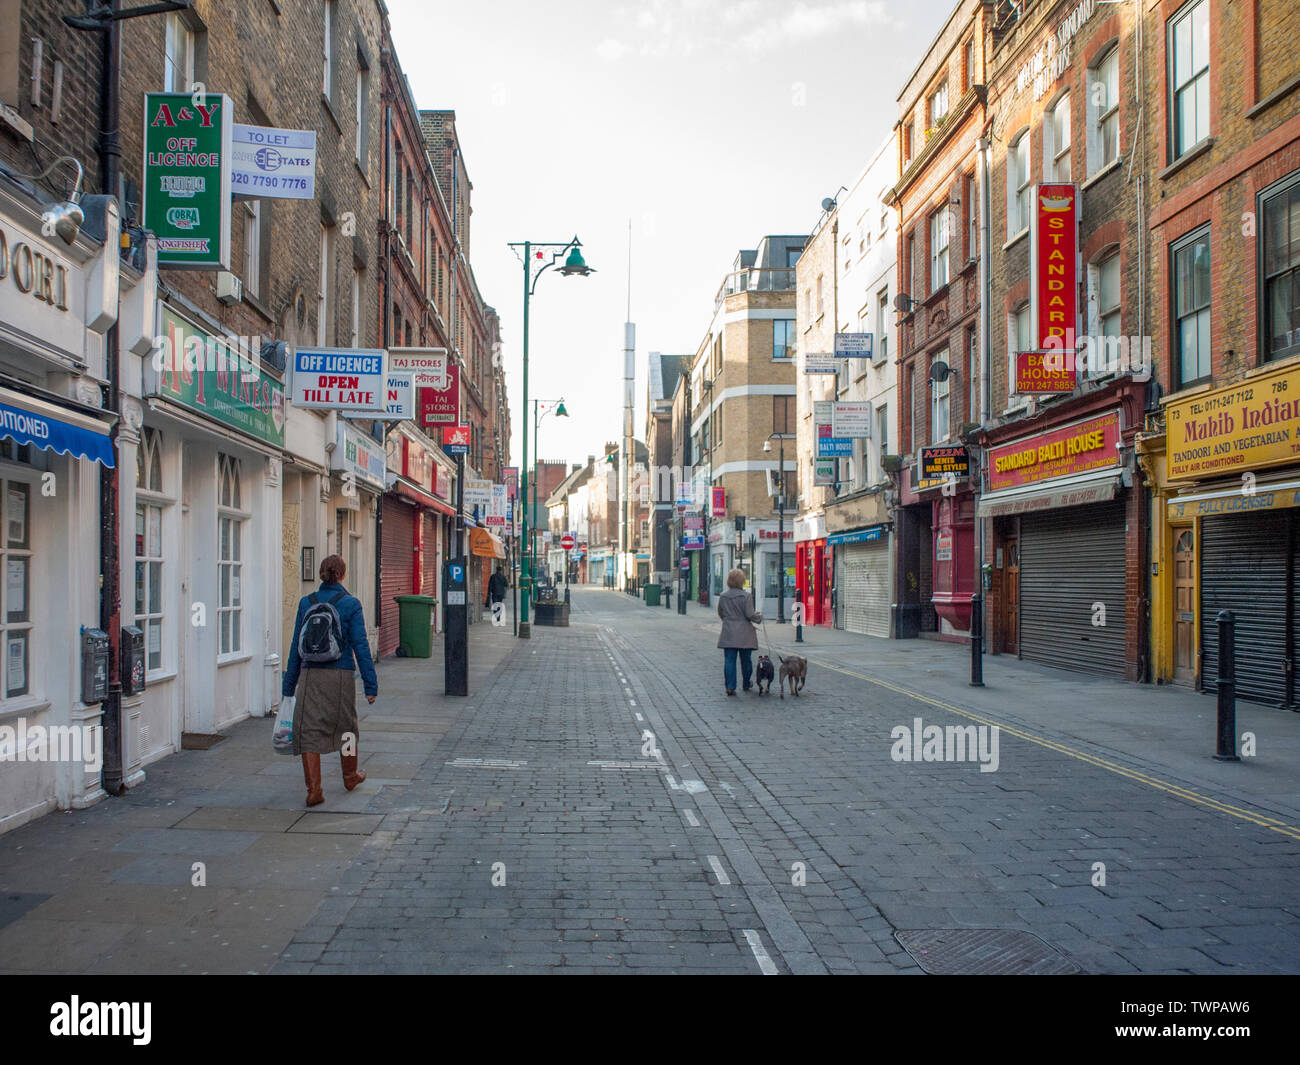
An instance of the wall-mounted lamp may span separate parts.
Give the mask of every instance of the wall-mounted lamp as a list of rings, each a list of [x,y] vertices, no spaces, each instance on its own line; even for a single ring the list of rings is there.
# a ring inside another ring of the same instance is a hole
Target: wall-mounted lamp
[[[77,168],[77,175],[72,189],[67,199],[47,206],[42,213],[43,224],[42,231],[43,235],[57,234],[69,246],[73,244],[85,220],[84,213],[79,205],[84,171],[79,161],[73,156],[65,155],[57,158],[43,171],[34,175],[14,175],[25,180],[39,180],[50,174],[60,163],[69,162]]]

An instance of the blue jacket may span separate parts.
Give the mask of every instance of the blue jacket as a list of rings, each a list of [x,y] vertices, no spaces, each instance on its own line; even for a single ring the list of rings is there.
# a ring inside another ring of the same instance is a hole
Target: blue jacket
[[[377,696],[377,679],[368,641],[362,604],[339,583],[322,583],[318,592],[319,600],[332,604],[338,612],[345,644],[341,656],[336,662],[308,664],[308,668],[328,668],[353,670],[359,667],[362,675],[364,691],[367,696]],[[299,639],[304,617],[311,605],[310,596],[301,598],[298,608],[287,666],[282,678],[282,696],[294,696],[302,664],[299,654]]]

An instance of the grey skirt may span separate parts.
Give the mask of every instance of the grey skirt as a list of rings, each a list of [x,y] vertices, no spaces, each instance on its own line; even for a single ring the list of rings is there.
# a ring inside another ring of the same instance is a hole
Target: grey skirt
[[[355,751],[360,736],[356,705],[356,683],[354,670],[303,667],[297,684],[293,728],[294,754],[313,753],[325,754],[341,751],[348,735],[352,737],[350,750]]]

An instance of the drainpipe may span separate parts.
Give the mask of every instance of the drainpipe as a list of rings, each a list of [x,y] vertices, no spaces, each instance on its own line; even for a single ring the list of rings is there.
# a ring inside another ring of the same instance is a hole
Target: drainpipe
[[[980,244],[980,301],[979,328],[980,332],[979,405],[977,422],[983,428],[992,416],[991,366],[992,362],[991,345],[992,286],[991,273],[991,141],[986,127],[985,134],[976,142],[979,154]],[[972,617],[973,641],[972,686],[982,686],[982,659],[986,639],[983,613],[985,608],[983,573],[985,554],[985,520],[978,515],[978,503],[984,487],[985,449],[981,445],[977,451],[977,468],[973,479],[976,529],[975,592],[974,609],[982,613],[979,618]]]

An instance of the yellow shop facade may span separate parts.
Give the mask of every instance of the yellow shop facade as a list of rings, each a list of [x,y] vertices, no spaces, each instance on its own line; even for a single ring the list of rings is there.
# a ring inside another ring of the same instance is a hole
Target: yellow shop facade
[[[1300,710],[1296,678],[1300,616],[1300,360],[1262,367],[1230,385],[1169,396],[1163,403],[1163,419],[1151,419],[1137,442],[1138,458],[1152,487],[1152,671],[1154,681],[1215,690],[1218,677],[1219,616],[1230,609],[1235,617],[1237,697],[1285,709]]]

